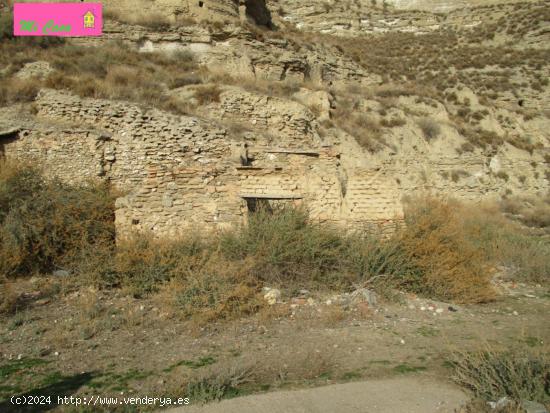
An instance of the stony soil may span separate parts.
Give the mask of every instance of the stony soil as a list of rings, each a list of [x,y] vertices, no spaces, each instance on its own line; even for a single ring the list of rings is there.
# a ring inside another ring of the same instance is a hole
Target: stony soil
[[[2,318],[0,325],[0,400],[32,390],[37,391],[53,389],[62,382],[64,394],[137,395],[182,395],[185,382],[203,372],[234,366],[250,366],[260,374],[244,393],[310,387],[344,382],[409,376],[449,383],[452,372],[448,358],[452,351],[475,349],[487,343],[502,349],[519,345],[543,348],[550,338],[547,316],[550,305],[550,295],[547,288],[500,282],[498,288],[503,294],[493,303],[463,306],[435,302],[401,294],[391,300],[379,300],[375,308],[363,302],[349,308],[336,304],[326,305],[327,296],[311,296],[312,300],[296,299],[271,306],[256,316],[236,321],[199,325],[180,319],[170,311],[160,296],[139,301],[121,293],[71,290],[70,282],[57,278],[48,282],[28,280],[19,282],[15,288],[21,295],[21,310],[15,315]],[[0,401],[1,410],[8,405]]]

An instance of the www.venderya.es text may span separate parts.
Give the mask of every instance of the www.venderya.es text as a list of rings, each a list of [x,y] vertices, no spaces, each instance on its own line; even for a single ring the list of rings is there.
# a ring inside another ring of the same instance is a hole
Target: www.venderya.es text
[[[46,396],[34,395],[32,396],[13,396],[10,400],[13,405],[23,406],[24,405],[40,405],[42,406],[55,404],[60,405],[85,406],[113,406],[117,405],[140,406],[157,406],[161,407],[187,405],[190,403],[190,399],[185,397],[150,397],[146,396],[142,397],[111,397],[94,395],[90,396]]]

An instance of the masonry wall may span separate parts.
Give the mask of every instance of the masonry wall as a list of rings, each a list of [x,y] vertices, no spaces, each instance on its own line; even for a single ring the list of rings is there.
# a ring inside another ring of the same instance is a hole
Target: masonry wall
[[[58,177],[70,183],[78,183],[96,178],[101,173],[103,154],[101,134],[93,131],[81,130],[50,130],[43,128],[36,129],[22,129],[17,135],[17,139],[12,139],[2,144],[2,152],[5,157],[15,159],[24,159],[44,166],[45,173],[52,177]]]
[[[356,227],[359,222],[375,225],[401,218],[398,187],[391,186],[380,176],[367,171],[359,171],[343,178],[338,155],[334,148],[324,145],[313,135],[303,140],[301,148],[294,133],[281,134],[276,142],[258,135],[249,150],[255,160],[252,166],[241,165],[240,158],[243,143],[209,121],[152,110],[146,112],[137,106],[123,102],[78,98],[67,93],[51,90],[42,90],[36,100],[38,123],[59,125],[57,129],[21,129],[18,138],[3,144],[6,157],[32,160],[41,163],[49,173],[70,182],[81,182],[93,178],[107,180],[125,194],[116,201],[116,225],[118,237],[123,238],[137,231],[149,231],[161,237],[181,234],[193,228],[212,229],[244,224],[248,213],[247,200],[262,199],[270,201],[298,201],[308,209],[312,219],[344,226]],[[286,119],[299,129],[304,125]]]

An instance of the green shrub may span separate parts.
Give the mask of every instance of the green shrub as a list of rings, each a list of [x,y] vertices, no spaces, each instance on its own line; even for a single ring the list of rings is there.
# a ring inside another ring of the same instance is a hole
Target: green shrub
[[[231,260],[243,260],[251,257],[253,261],[252,275],[260,280],[271,284],[304,285],[312,283],[329,287],[341,286],[349,283],[351,274],[346,273],[345,259],[348,244],[345,238],[338,231],[309,222],[307,212],[301,209],[281,208],[273,212],[262,208],[250,216],[248,225],[240,230],[230,231],[222,235],[220,242],[220,248],[225,257]]]

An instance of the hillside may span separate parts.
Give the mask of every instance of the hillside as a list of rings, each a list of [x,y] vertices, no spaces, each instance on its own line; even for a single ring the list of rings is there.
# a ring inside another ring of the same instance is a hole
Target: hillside
[[[394,375],[409,374],[454,387],[457,400],[472,400],[461,407],[461,413],[528,411],[528,403],[550,406],[547,315],[550,266],[550,6],[549,1],[447,0],[104,0],[103,36],[74,38],[14,38],[11,13],[0,14],[0,373],[0,411],[10,411],[9,396],[37,393],[92,395],[188,395],[198,403],[254,393],[361,380],[394,380]],[[435,413],[445,403],[428,391]]]
[[[41,91],[33,106],[38,113],[15,117],[8,110],[2,120],[3,130],[19,129],[33,141],[18,140],[3,149],[42,158],[62,178],[72,180],[75,176],[54,166],[73,149],[62,143],[60,153],[29,150],[27,146],[49,140],[39,129],[62,122],[66,133],[76,124],[75,135],[84,125],[110,137],[97,140],[95,152],[69,168],[84,178],[98,174],[114,182],[126,182],[134,195],[128,195],[119,214],[121,232],[130,220],[141,220],[140,227],[156,230],[189,219],[165,203],[167,222],[153,226],[161,214],[133,202],[142,188],[137,177],[132,178],[122,154],[116,153],[127,145],[122,133],[131,125],[124,119],[115,128],[110,114],[116,109],[85,109],[112,105],[97,99],[130,100],[142,106],[191,117],[213,140],[217,133],[222,140],[211,145],[211,153],[195,147],[185,165],[201,167],[213,161],[230,164],[245,142],[254,170],[218,172],[219,199],[204,211],[215,210],[215,223],[234,223],[242,213],[236,194],[306,198],[316,218],[348,224],[366,220],[377,223],[399,216],[399,200],[423,190],[465,199],[502,198],[523,195],[545,195],[548,186],[549,106],[548,9],[545,2],[500,4],[436,14],[424,11],[406,11],[364,3],[316,3],[281,1],[265,10],[265,4],[238,7],[221,2],[188,9],[187,15],[171,3],[160,2],[156,12],[133,15],[139,25],[123,22],[125,2],[108,3],[104,37],[70,40],[70,44],[87,47],[54,46],[30,51],[6,43],[2,49],[12,57],[4,60],[4,104],[35,98],[33,93],[19,93],[11,88],[59,89],[63,94]],[[170,169],[183,155],[145,159],[139,170],[150,167]],[[377,191],[385,188],[380,203],[363,204],[361,191]],[[149,124],[129,143],[132,148],[156,130]],[[249,11],[273,18],[268,27],[256,24]],[[309,151],[323,156],[299,160],[299,154]],[[372,175],[377,179],[365,187],[363,177]],[[124,55],[112,56],[124,44]],[[146,57],[149,52],[158,56],[151,62]],[[174,196],[158,192],[160,200]],[[295,189],[277,183],[283,179]],[[327,179],[315,184],[320,173]],[[70,107],[83,106],[79,114]],[[67,98],[67,93],[83,99]],[[396,206],[388,209],[384,201]],[[149,180],[145,185],[159,185]]]

